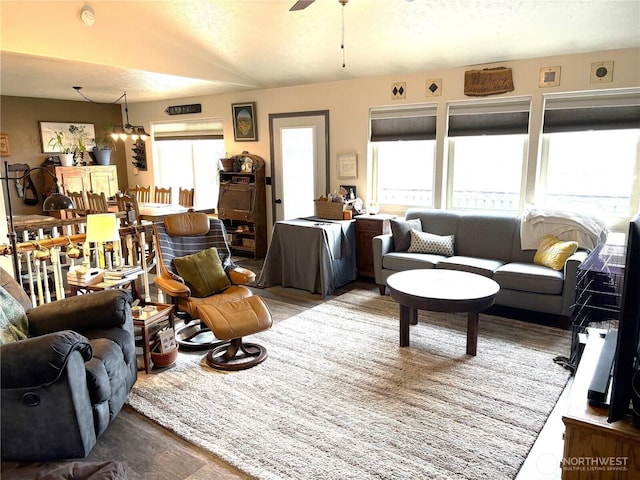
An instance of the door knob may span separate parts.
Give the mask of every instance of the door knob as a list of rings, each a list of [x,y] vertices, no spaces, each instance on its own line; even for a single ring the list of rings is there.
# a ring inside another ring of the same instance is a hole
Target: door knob
[[[281,204],[282,202],[282,200],[280,199],[276,199],[275,202],[277,204]]]

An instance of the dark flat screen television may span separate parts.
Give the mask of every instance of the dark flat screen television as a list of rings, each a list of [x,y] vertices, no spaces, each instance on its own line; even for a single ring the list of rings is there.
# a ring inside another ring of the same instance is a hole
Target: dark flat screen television
[[[614,360],[608,416],[608,421],[613,422],[623,419],[631,412],[638,412],[633,414],[634,423],[639,427],[640,398],[638,394],[640,387],[640,326],[640,213],[630,221],[626,247],[626,256],[618,334]]]

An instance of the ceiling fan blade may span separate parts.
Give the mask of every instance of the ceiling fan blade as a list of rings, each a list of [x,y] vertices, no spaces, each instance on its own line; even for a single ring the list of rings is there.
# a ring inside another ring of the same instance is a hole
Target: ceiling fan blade
[[[290,11],[296,11],[304,9],[313,3],[316,0],[298,0],[290,9]]]

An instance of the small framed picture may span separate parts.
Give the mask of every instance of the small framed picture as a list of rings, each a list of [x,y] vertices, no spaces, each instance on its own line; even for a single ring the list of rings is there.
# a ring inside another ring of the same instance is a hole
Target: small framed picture
[[[560,76],[561,66],[556,66],[554,67],[544,67],[540,69],[539,82],[539,87],[551,87],[560,85]]]
[[[353,153],[354,154],[345,154],[337,156],[337,178],[357,178],[357,154]]]
[[[254,101],[249,103],[236,103],[232,104],[232,110],[234,133],[234,137],[235,141],[258,141],[256,118],[256,105]]]
[[[9,139],[9,138],[8,134],[4,133],[0,133],[0,156],[4,157],[5,156],[10,156]]]

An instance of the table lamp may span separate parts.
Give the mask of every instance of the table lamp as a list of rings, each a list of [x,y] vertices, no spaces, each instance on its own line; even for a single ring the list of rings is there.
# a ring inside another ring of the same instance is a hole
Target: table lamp
[[[86,232],[86,240],[84,245],[87,246],[91,242],[98,244],[99,246],[96,250],[97,254],[96,259],[98,266],[112,269],[111,258],[103,249],[104,242],[113,242],[113,263],[116,268],[120,265],[118,254],[120,250],[120,238],[118,222],[115,213],[106,213],[104,214],[93,214],[87,215]],[[88,260],[88,253],[86,257]]]

